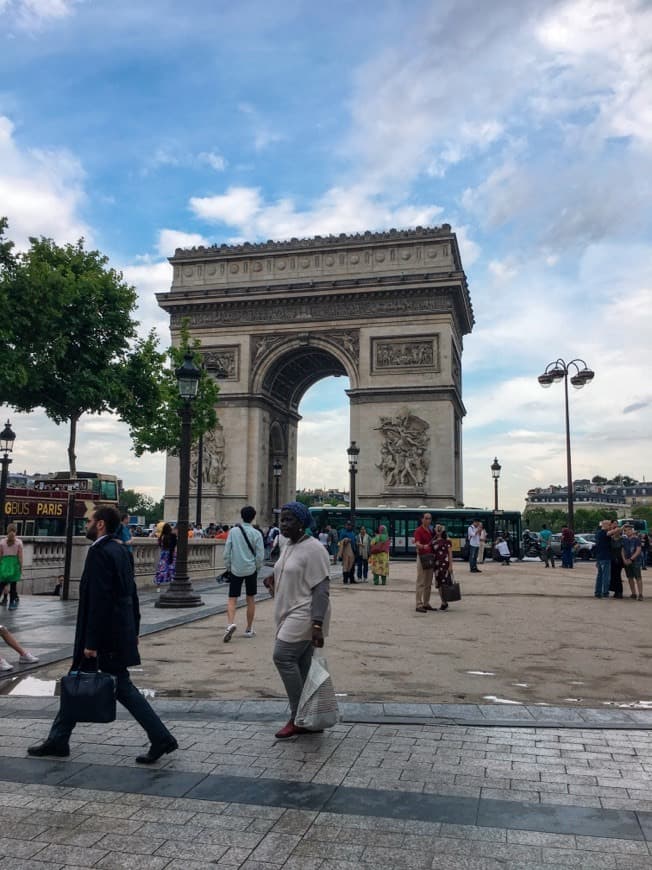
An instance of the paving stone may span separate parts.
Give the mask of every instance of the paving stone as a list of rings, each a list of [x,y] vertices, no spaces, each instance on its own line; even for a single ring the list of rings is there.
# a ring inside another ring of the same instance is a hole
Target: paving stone
[[[37,839],[44,842],[83,847],[92,847],[104,836],[103,832],[87,830],[85,824],[82,828],[71,829],[59,828],[51,828],[41,833]],[[12,827],[12,836],[15,836],[15,832]]]
[[[98,848],[104,848],[109,851],[127,851],[131,853],[147,855],[152,854],[165,842],[167,838],[153,837],[139,834],[124,835],[121,833],[107,833],[98,844]]]
[[[48,849],[48,840],[41,840],[37,841],[16,839],[7,837],[0,837],[0,854],[6,857],[26,859]]]
[[[284,861],[297,850],[301,848],[301,837],[298,835],[294,835],[271,832],[265,836],[251,854],[251,860],[264,861]]]
[[[52,844],[47,846],[44,856],[48,861],[64,865],[71,865],[91,866],[107,855],[108,849],[101,847],[90,848]]]
[[[543,863],[559,865],[570,868],[582,868],[582,870],[611,870],[617,866],[616,861],[613,855],[602,855],[590,852],[573,851],[543,847]]]
[[[0,870],[61,870],[62,866],[62,862],[40,861],[34,858],[24,859],[9,857],[0,859]]]
[[[203,861],[209,863],[217,862],[228,850],[228,845],[211,843],[207,844],[184,841],[167,841],[156,851],[156,857],[164,856],[178,860],[199,861]]]
[[[162,870],[170,865],[170,859],[167,857],[159,857],[148,855],[125,853],[127,852],[112,852],[95,864],[95,867],[103,868],[101,870]],[[184,867],[188,867],[187,862],[184,862]]]

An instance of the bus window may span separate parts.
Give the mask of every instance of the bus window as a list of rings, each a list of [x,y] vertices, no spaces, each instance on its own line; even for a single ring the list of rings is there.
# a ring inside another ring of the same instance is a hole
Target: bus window
[[[115,481],[109,480],[103,480],[99,483],[101,487],[100,494],[102,498],[108,501],[117,501],[117,486]]]

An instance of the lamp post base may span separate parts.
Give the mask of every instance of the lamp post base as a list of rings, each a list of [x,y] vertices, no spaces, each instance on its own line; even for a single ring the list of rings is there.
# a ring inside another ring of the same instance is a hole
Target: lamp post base
[[[158,608],[185,608],[203,606],[204,602],[198,594],[193,591],[191,582],[188,577],[177,577],[170,585],[168,589],[161,593],[154,605]]]

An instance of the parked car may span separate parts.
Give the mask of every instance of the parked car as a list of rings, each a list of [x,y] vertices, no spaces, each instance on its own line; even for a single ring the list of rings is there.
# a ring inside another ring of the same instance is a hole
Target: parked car
[[[580,535],[575,535],[575,544],[573,550],[575,558],[586,561],[593,557],[593,550],[596,544]],[[561,534],[553,534],[550,539],[550,543],[553,553],[557,556],[561,556]]]

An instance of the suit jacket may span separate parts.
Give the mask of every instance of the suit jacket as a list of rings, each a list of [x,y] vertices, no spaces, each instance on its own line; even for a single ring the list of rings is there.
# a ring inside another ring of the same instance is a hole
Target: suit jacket
[[[109,672],[121,670],[129,666],[140,664],[138,648],[138,636],[140,621],[139,604],[130,556],[125,546],[107,536],[89,548],[80,583],[80,593],[74,647],[74,665],[84,663],[83,648],[98,650],[98,667]]]

